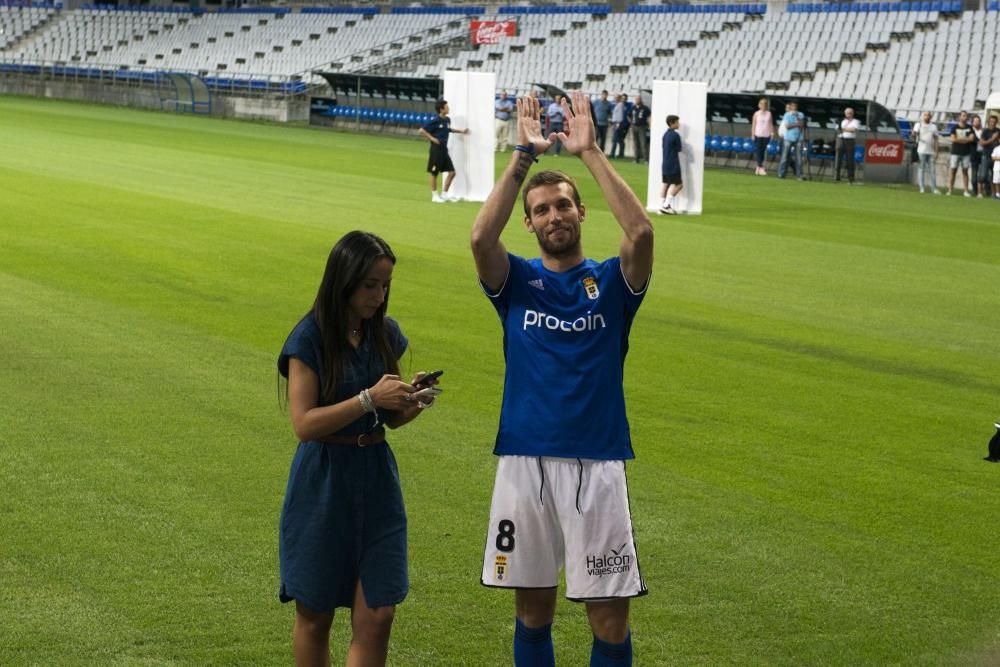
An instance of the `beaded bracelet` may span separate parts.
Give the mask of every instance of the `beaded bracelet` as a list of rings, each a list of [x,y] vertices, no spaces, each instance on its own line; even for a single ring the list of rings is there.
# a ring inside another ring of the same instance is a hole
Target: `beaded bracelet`
[[[365,413],[370,413],[375,412],[376,408],[368,389],[364,389],[358,394],[358,398]]]

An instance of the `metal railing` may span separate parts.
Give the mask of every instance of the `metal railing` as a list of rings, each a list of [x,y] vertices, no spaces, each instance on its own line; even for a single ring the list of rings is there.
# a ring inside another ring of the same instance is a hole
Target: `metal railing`
[[[43,61],[5,58],[0,53],[0,77],[22,77],[39,78],[46,81],[89,82],[121,87],[155,87],[161,73],[169,71],[198,76],[214,94],[253,96],[274,96],[285,97],[303,95],[314,82],[299,75],[282,75],[259,73],[231,73],[224,70],[195,70],[180,68],[158,68],[146,66],[125,66],[118,64],[83,62]]]

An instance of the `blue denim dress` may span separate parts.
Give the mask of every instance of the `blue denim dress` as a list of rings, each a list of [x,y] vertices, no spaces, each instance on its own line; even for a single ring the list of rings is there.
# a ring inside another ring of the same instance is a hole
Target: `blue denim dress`
[[[339,607],[352,607],[356,582],[360,579],[368,608],[397,605],[408,593],[406,517],[396,462],[388,442],[361,448],[309,441],[299,443],[291,467],[280,521],[279,546],[281,579],[279,597],[283,603],[295,599],[312,611],[327,613]],[[371,337],[366,335],[345,365],[345,373],[333,403],[340,402],[377,383],[386,371],[380,355],[371,343]],[[322,381],[322,336],[311,313],[297,324],[285,343],[278,361],[279,370],[287,379],[289,360],[293,356],[311,368]],[[409,343],[394,320],[385,318],[386,331],[397,358],[401,357]],[[373,429],[374,415],[367,415],[336,433],[340,435],[363,434]],[[380,412],[379,423],[387,416]]]

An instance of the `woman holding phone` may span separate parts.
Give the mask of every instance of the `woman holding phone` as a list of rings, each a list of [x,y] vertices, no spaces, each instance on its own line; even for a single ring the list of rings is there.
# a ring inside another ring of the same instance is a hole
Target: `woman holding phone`
[[[425,373],[418,373],[409,384],[400,379],[399,360],[409,344],[396,321],[386,315],[395,256],[384,240],[368,232],[352,231],[333,247],[313,306],[287,337],[278,361],[279,372],[287,379],[288,406],[292,425],[299,442],[290,471],[280,522],[280,600],[296,603],[293,646],[296,665],[329,665],[329,637],[335,608],[351,608],[352,635],[347,664],[385,664],[395,607],[408,594],[406,518],[395,458],[385,438],[385,426],[395,429],[413,420],[432,404],[439,389],[414,387]]]

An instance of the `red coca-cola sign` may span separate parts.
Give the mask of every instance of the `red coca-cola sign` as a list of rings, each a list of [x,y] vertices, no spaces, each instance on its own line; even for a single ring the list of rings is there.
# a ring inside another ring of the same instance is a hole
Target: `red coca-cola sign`
[[[503,21],[471,21],[472,44],[498,44],[500,40],[506,37],[517,35],[517,23],[513,20],[507,20]]]
[[[870,139],[866,141],[865,152],[865,164],[893,164],[898,165],[903,163],[905,154],[903,140],[896,140]]]

